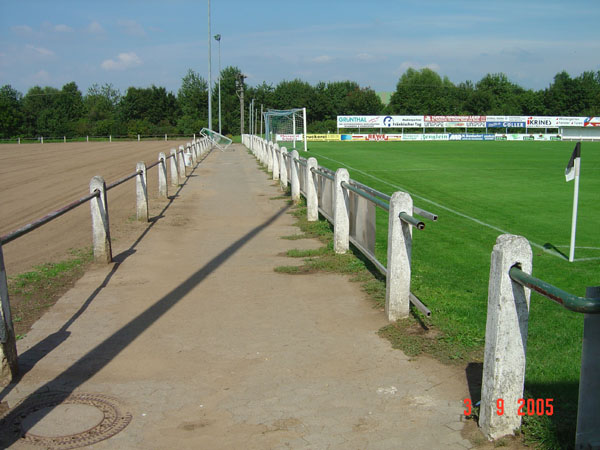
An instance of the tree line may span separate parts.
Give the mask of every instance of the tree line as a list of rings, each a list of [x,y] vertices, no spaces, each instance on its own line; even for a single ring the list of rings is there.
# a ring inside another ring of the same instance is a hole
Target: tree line
[[[309,132],[319,133],[336,130],[336,115],[373,115],[386,114],[409,115],[503,115],[600,116],[600,72],[587,71],[574,78],[564,71],[557,74],[548,88],[537,90],[525,89],[510,81],[504,73],[488,74],[476,83],[467,81],[455,84],[428,68],[418,70],[410,68],[400,78],[388,104],[384,105],[377,93],[369,87],[362,87],[354,81],[320,82],[313,85],[299,79],[281,82],[275,86],[265,82],[255,87],[244,85],[247,121],[249,100],[255,99],[255,106],[276,109],[307,107]],[[34,86],[24,95],[8,85],[0,87],[0,138],[47,136],[53,137],[100,136],[117,136],[193,134],[208,125],[208,85],[205,79],[192,70],[188,70],[176,95],[162,87],[152,86],[148,88],[129,87],[124,94],[110,84],[91,86],[84,95],[74,81],[60,88]],[[236,92],[241,73],[239,68],[230,66],[221,71],[222,134],[240,134],[240,102]],[[215,83],[212,96],[213,129],[218,129],[218,90]]]

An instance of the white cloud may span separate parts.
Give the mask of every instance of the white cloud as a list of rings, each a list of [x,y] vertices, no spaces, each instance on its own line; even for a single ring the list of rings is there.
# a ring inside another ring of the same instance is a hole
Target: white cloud
[[[39,84],[43,83],[47,83],[50,81],[50,77],[48,72],[44,70],[41,70],[36,73],[30,78],[33,84],[39,83]]]
[[[319,63],[327,63],[331,61],[332,59],[332,57],[328,55],[322,55],[311,59],[312,62]]]
[[[103,28],[98,22],[94,21],[90,23],[86,29],[89,33],[95,34],[99,34],[104,32],[104,30]]]
[[[53,56],[55,53],[51,50],[41,47],[37,47],[27,43],[26,48],[33,51],[37,54],[43,56]]]
[[[55,26],[54,27],[54,31],[59,32],[73,32],[73,29],[70,27],[64,24],[59,24]]]
[[[29,34],[33,32],[33,29],[30,27],[26,25],[17,25],[17,26],[10,27],[12,31],[19,34]]]
[[[117,23],[125,33],[132,36],[141,37],[145,37],[146,33],[143,28],[140,24],[133,20],[119,20]]]
[[[131,68],[136,67],[142,64],[142,60],[133,52],[129,52],[127,53],[120,53],[118,56],[116,61],[112,59],[107,59],[101,63],[101,67],[105,70],[123,70]]]

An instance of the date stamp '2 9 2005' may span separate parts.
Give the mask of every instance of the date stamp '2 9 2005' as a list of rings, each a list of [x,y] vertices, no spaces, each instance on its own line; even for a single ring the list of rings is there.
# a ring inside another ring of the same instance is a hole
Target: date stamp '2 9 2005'
[[[531,416],[536,415],[541,416],[545,415],[552,416],[554,412],[553,398],[539,399],[531,399],[533,398],[525,399],[518,399],[518,408],[517,415],[522,416],[528,415]],[[496,413],[500,416],[504,414],[505,404],[504,399],[500,398],[496,400]],[[465,409],[463,412],[465,416],[471,416],[472,412],[472,401],[469,399],[464,399],[463,404],[464,402]]]

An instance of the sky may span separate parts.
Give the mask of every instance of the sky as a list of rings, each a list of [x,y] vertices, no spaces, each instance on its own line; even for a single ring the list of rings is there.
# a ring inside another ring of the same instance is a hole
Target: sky
[[[558,72],[565,70],[572,76],[600,69],[600,0],[451,0],[392,1],[322,0],[211,0],[211,35],[221,34],[221,67],[235,66],[248,76],[246,81],[251,87],[266,82],[274,86],[283,80],[301,79],[308,82],[352,80],[378,91],[394,91],[399,78],[409,68],[420,69],[428,67],[455,83],[470,80],[476,83],[488,73],[505,73],[510,80],[525,88],[544,89]],[[182,79],[190,68],[208,80],[208,0],[0,0],[0,86],[8,84],[24,94],[34,85],[60,87],[74,80],[84,94],[91,85],[110,83],[124,93],[128,87],[163,86],[176,94]],[[219,65],[219,44],[212,38],[212,80],[216,81]]]

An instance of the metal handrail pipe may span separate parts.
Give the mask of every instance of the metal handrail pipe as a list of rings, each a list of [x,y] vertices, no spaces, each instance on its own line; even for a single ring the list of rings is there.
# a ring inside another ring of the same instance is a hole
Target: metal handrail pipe
[[[425,228],[425,224],[412,216],[405,212],[400,212],[399,214],[399,218],[407,223],[412,226],[420,230],[422,230]]]
[[[100,192],[97,190],[92,193],[85,196],[73,202],[46,215],[41,218],[5,235],[0,237],[0,241],[3,245],[16,239],[55,219],[77,207],[100,195]]]
[[[157,161],[150,165],[146,167],[146,170],[148,170],[156,166],[161,163],[160,159],[159,161]]]
[[[350,183],[388,202],[390,202],[391,196],[372,188],[357,181],[351,179]],[[412,211],[416,214],[433,221],[438,221],[438,215],[422,209],[418,207],[414,206]]]
[[[312,172],[323,177],[328,179],[332,181],[335,181],[335,177],[325,172],[318,169],[312,168],[311,171]]]
[[[307,166],[307,160],[303,158],[298,158],[297,160],[299,164],[304,165],[302,166]]]
[[[569,310],[587,314],[600,314],[600,298],[596,298],[580,297],[562,290],[544,281],[534,277],[524,272],[516,265],[509,270],[509,277],[514,281],[542,295],[559,304]]]
[[[344,189],[345,188],[370,201],[376,205],[389,212],[389,204],[374,196],[369,193],[350,184],[345,182],[340,183]]]
[[[139,170],[118,180],[106,186],[106,191],[107,191],[139,175],[143,173],[143,170]]]
[[[415,296],[411,291],[409,294],[409,299],[412,304],[427,317],[431,317],[431,311],[422,303],[420,299]]]
[[[416,214],[433,221],[437,221],[438,219],[438,215],[427,211],[415,206],[413,206],[413,210],[414,214]]]

